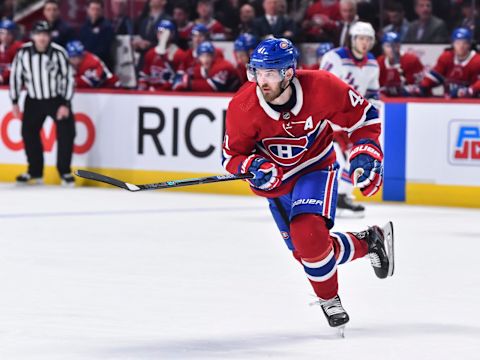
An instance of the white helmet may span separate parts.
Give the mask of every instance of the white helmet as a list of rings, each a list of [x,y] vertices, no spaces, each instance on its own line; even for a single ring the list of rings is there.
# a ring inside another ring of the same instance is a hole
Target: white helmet
[[[373,47],[375,40],[375,31],[373,27],[370,23],[358,21],[352,25],[349,32],[351,37],[352,44],[353,44],[353,40],[355,36],[367,36],[372,38],[372,47]]]

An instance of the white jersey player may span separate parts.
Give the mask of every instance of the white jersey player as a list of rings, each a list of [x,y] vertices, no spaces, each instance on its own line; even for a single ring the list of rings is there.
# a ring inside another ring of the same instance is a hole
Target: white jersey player
[[[367,99],[372,100],[377,100],[379,96],[379,67],[374,55],[369,52],[374,45],[375,37],[375,31],[370,23],[362,22],[357,22],[350,28],[350,46],[334,49],[326,53],[323,57],[320,66],[321,69],[331,72],[348,84]],[[348,175],[349,167],[348,160],[348,153],[350,146],[347,133],[338,130],[335,134],[335,148],[338,162],[340,166],[339,177],[339,187],[337,205],[337,216],[342,217],[363,217],[365,213],[365,209],[362,205],[353,203],[353,186]]]

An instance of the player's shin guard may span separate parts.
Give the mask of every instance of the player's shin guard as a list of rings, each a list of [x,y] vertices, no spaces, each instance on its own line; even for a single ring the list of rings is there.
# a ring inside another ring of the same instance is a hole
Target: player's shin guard
[[[307,276],[317,296],[322,299],[333,299],[337,294],[338,290],[337,273],[336,269],[337,265],[334,248],[325,221],[321,216],[313,214],[302,214],[295,216],[291,223],[291,235],[293,243],[295,247],[295,255],[299,256]]]

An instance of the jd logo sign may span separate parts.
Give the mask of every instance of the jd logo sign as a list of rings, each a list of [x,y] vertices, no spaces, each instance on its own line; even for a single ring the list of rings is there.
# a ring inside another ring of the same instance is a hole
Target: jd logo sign
[[[83,113],[75,113],[74,115],[76,124],[77,134],[75,141],[73,150],[75,154],[83,154],[88,152],[93,146],[95,139],[95,127],[90,117]],[[21,120],[15,118],[11,111],[1,119],[0,130],[0,138],[8,150],[15,151],[24,151],[24,145],[20,135]],[[45,152],[51,152],[56,141],[56,128],[53,122],[51,127],[44,126],[41,130],[40,135]],[[78,135],[81,126],[86,134],[86,137],[82,136],[83,140],[82,141]],[[18,130],[18,135],[13,137],[15,130]]]
[[[480,165],[480,121],[462,121],[454,120],[449,123],[449,162],[454,165],[471,165],[476,166]]]

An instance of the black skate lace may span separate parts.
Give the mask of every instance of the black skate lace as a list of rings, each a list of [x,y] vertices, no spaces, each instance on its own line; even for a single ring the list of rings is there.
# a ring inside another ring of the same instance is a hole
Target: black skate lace
[[[345,313],[345,311],[342,305],[338,296],[335,297],[329,300],[318,299],[318,300],[310,304],[311,305],[315,304],[319,304],[323,309],[328,316],[331,316],[337,314]]]
[[[381,261],[379,255],[375,253],[369,253],[370,260],[373,267],[381,268]]]

